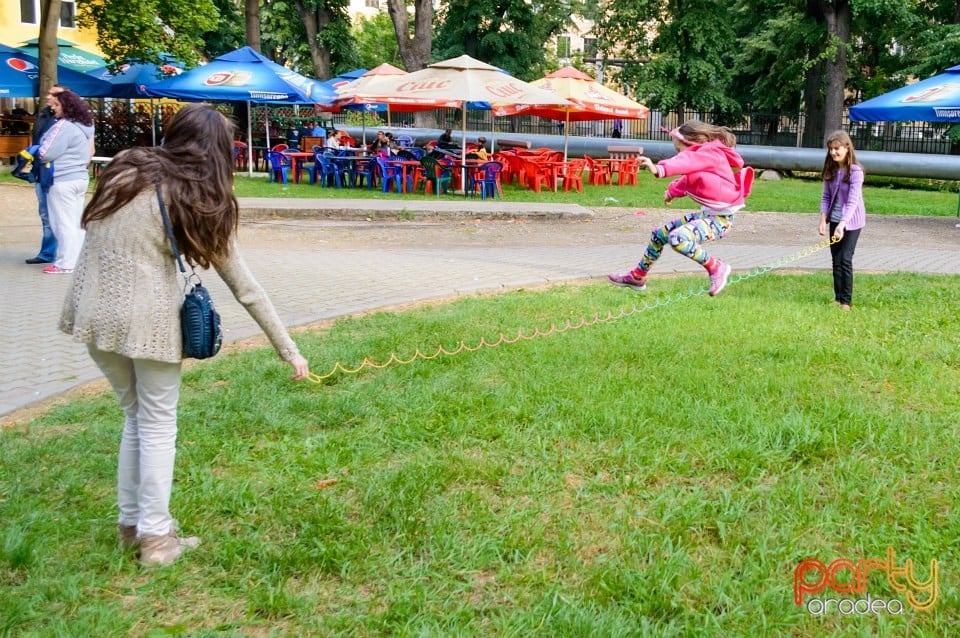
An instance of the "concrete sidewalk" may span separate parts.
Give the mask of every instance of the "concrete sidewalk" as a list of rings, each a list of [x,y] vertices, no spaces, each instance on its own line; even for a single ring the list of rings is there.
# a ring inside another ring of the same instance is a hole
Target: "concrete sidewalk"
[[[431,240],[428,229],[424,231],[422,246],[413,248],[370,247],[359,241],[349,247],[269,245],[243,240],[258,231],[252,223],[241,229],[241,245],[247,262],[274,302],[283,321],[291,327],[401,303],[598,277],[636,262],[643,249],[637,242],[613,243],[600,237],[593,245],[557,246],[552,245],[448,247]],[[0,245],[0,275],[4,300],[0,313],[0,370],[0,416],[102,377],[83,347],[55,329],[68,281],[67,277],[45,276],[22,262],[36,251],[37,237]],[[499,200],[376,201],[326,200],[318,212],[318,200],[264,200],[242,199],[243,219],[296,219],[316,221],[318,215],[340,219],[400,218],[405,219],[497,219],[518,217],[543,220],[590,219],[591,211],[575,205],[518,204]],[[899,249],[862,240],[856,258],[857,271],[906,271],[960,274],[960,234],[952,219],[943,219],[943,232],[957,235],[928,249],[921,237]],[[783,240],[770,231],[770,242],[747,241],[734,232],[710,250],[742,271],[765,265],[815,244],[817,239]],[[260,334],[259,328],[234,299],[215,272],[204,276],[221,313],[228,342]],[[657,266],[657,273],[701,271],[697,265],[668,251]],[[790,264],[790,268],[830,269],[829,251],[823,250]],[[873,215],[869,221],[872,238],[881,236],[890,219]],[[389,282],[370,273],[383,272],[386,264],[390,274]],[[810,228],[816,228],[816,216],[808,216]]]

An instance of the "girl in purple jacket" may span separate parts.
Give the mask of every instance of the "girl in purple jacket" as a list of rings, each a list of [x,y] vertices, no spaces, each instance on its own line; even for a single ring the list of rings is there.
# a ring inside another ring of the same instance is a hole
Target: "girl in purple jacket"
[[[835,300],[842,310],[850,311],[853,289],[853,257],[860,232],[865,224],[865,209],[862,194],[864,171],[857,162],[853,145],[849,135],[842,131],[836,131],[827,136],[827,152],[822,173],[823,192],[820,204],[820,215],[819,234],[831,236],[835,241],[831,246]]]
[[[710,296],[717,295],[724,287],[731,269],[729,265],[708,255],[702,244],[724,237],[732,226],[734,213],[743,207],[753,181],[753,169],[744,166],[743,158],[733,150],[737,140],[728,128],[692,120],[668,132],[671,136],[678,154],[655,165],[648,157],[640,157],[641,164],[657,177],[682,176],[669,184],[664,196],[665,203],[670,204],[673,199],[686,196],[700,204],[701,210],[671,221],[652,232],[649,244],[638,266],[630,271],[608,275],[609,280],[616,285],[644,291],[648,273],[668,242],[675,251],[703,265],[710,277]]]

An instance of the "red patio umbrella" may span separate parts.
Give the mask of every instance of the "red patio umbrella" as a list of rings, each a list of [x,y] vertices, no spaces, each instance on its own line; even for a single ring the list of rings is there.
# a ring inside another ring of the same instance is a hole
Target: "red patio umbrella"
[[[566,66],[530,84],[567,100],[568,104],[564,106],[518,105],[505,109],[502,114],[516,115],[525,114],[565,121],[564,157],[566,160],[569,123],[573,121],[586,121],[608,119],[645,119],[649,113],[649,108],[601,84],[585,73],[571,66]]]

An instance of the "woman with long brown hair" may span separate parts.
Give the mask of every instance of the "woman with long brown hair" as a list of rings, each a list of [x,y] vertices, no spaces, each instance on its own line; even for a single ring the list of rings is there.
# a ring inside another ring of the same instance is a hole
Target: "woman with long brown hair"
[[[260,325],[281,358],[292,366],[294,381],[308,377],[308,364],[287,332],[264,290],[250,273],[235,244],[239,213],[233,191],[233,125],[214,108],[200,104],[183,107],[172,119],[161,147],[134,148],[121,152],[107,165],[81,220],[87,234],[60,319],[60,329],[87,345],[91,356],[113,386],[125,416],[118,461],[119,538],[124,547],[139,546],[143,565],[168,564],[200,541],[178,536],[169,509],[175,453],[182,347],[179,313],[184,295],[183,285],[161,215],[157,196],[163,196],[180,253],[193,265],[215,268],[234,295]]]

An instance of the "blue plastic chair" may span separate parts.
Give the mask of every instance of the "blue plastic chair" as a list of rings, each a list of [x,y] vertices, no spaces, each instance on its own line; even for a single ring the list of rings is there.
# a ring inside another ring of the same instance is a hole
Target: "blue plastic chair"
[[[333,161],[322,153],[314,153],[315,163],[311,166],[310,183],[319,182],[322,187],[327,187],[331,181],[335,187],[340,188],[343,186],[343,179],[341,170]]]
[[[481,198],[485,200],[487,196],[494,198],[501,196],[500,189],[500,173],[503,169],[503,165],[499,162],[491,161],[483,164],[479,168],[482,173],[481,178],[476,182],[480,185]]]
[[[416,160],[420,160],[426,153],[425,149],[418,147],[410,147],[404,150],[413,155]]]
[[[377,156],[376,162],[380,172],[381,180],[382,192],[388,192],[391,188],[391,184],[398,194],[401,192],[401,171],[399,166],[392,164],[383,158]]]
[[[289,173],[292,167],[292,162],[290,158],[284,156],[281,152],[275,151],[267,151],[266,155],[269,167],[269,182],[282,182],[284,184],[289,184]]]
[[[356,160],[353,165],[353,176],[354,186],[360,187],[365,180],[367,189],[372,189],[375,182],[375,178],[378,171],[378,166],[376,162],[373,158],[362,160]]]
[[[394,138],[397,145],[403,148],[412,147],[414,143],[412,136],[406,135],[399,135]]]

